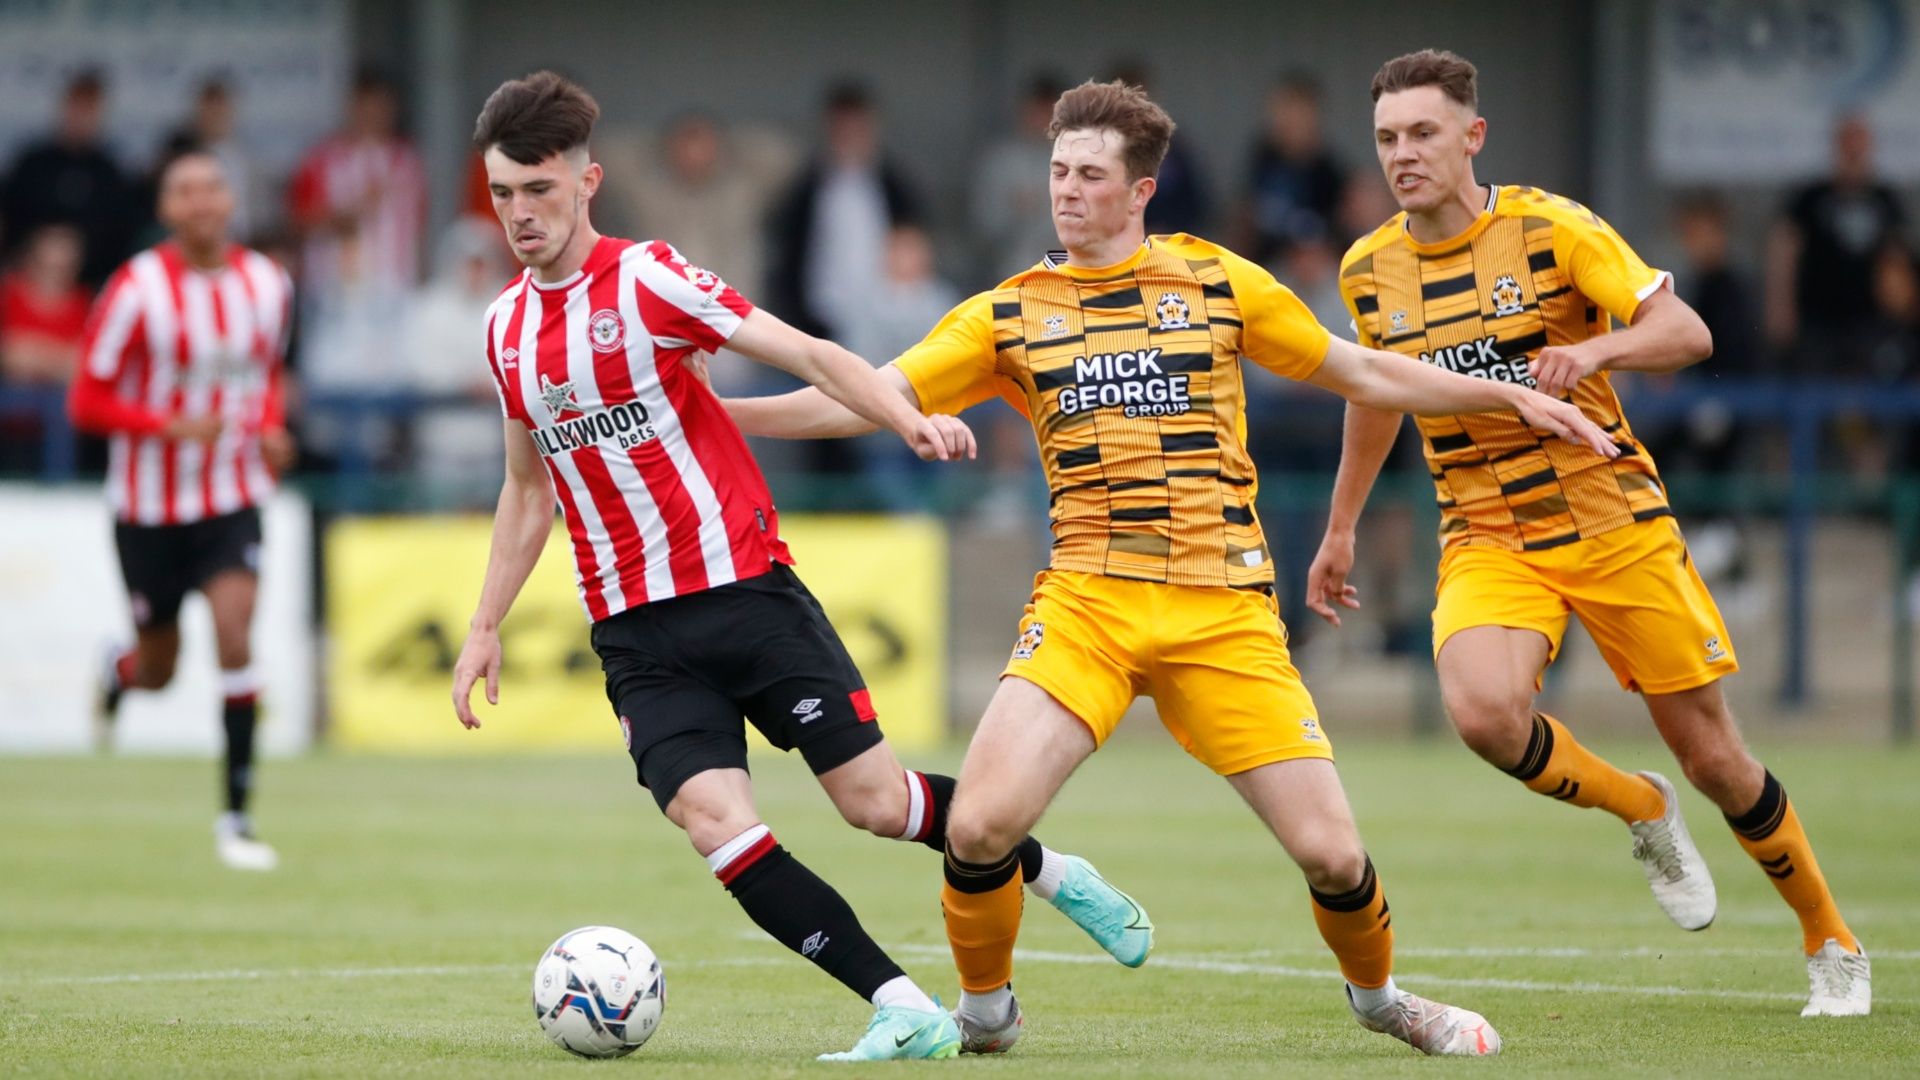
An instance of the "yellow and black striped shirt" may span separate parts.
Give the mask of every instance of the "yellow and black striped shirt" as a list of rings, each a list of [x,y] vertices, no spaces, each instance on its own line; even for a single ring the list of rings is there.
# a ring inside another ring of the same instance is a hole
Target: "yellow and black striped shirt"
[[[1404,212],[1355,244],[1342,262],[1341,289],[1361,344],[1389,349],[1466,375],[1532,384],[1527,361],[1545,345],[1566,346],[1610,331],[1612,318],[1629,324],[1640,303],[1670,278],[1646,265],[1611,227],[1579,203],[1535,188],[1493,186],[1485,209],[1465,234],[1434,244],[1417,243],[1407,232]],[[1417,418],[1441,510],[1441,543],[1535,551],[1565,544],[1671,512],[1654,463],[1629,428],[1606,371],[1580,381],[1570,398],[1622,448],[1622,456],[1610,462],[1579,446],[1532,431],[1514,411]]]
[[[1272,561],[1253,508],[1257,477],[1245,446],[1244,392],[1239,361],[1241,355],[1283,376],[1304,380],[1323,362],[1330,337],[1298,299],[1259,267],[1213,244],[1186,235],[1154,236],[1126,262],[1098,269],[1073,267],[1057,255],[958,306],[918,345],[894,361],[913,385],[925,413],[955,413],[998,395],[1011,403],[1033,422],[1051,495],[1052,567],[1177,585],[1244,586],[1273,583]]]

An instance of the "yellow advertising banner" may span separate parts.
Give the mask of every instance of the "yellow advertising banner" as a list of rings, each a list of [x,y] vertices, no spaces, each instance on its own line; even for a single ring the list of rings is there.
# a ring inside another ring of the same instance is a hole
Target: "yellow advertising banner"
[[[430,752],[489,752],[536,748],[621,748],[622,738],[573,582],[569,542],[560,526],[501,629],[503,662],[499,707],[488,706],[478,685],[472,699],[484,726],[468,732],[455,720],[450,701],[451,674],[484,576],[492,522],[482,517],[389,517],[340,521],[327,532],[328,741],[340,748]],[[947,557],[945,528],[931,517],[798,516],[781,520],[781,530],[798,559],[797,571],[825,609],[865,677],[889,740],[904,751],[937,745],[945,730],[947,646]]]

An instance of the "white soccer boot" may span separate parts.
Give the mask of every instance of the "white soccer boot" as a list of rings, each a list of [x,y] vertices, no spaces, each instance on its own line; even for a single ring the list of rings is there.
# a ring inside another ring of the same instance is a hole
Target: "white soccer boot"
[[[263,872],[275,869],[278,863],[277,853],[271,846],[253,836],[250,822],[244,814],[228,812],[216,819],[214,829],[218,856],[225,865],[232,869]]]
[[[1871,1012],[1871,968],[1869,958],[1864,952],[1854,953],[1845,950],[1836,939],[1828,938],[1819,951],[1806,958],[1810,986],[1810,997],[1800,1016],[1805,1017],[1828,1016],[1865,1016]]]
[[[1017,1001],[1010,994],[1008,1011],[1004,1020],[996,1024],[984,1022],[970,1016],[958,1009],[953,1014],[960,1033],[960,1048],[962,1054],[1004,1054],[1023,1034],[1024,1015]]]
[[[1386,1034],[1405,1042],[1423,1054],[1455,1056],[1491,1056],[1499,1053],[1502,1045],[1501,1035],[1480,1014],[1399,991],[1391,1003],[1371,1012],[1361,1012],[1348,990],[1348,1005],[1359,1023],[1368,1030]]]
[[[1703,930],[1713,922],[1717,908],[1717,895],[1711,876],[1683,821],[1675,788],[1660,774],[1644,770],[1638,774],[1653,783],[1665,800],[1665,811],[1661,817],[1628,825],[1634,837],[1632,855],[1641,865],[1656,901],[1675,924],[1689,931]]]

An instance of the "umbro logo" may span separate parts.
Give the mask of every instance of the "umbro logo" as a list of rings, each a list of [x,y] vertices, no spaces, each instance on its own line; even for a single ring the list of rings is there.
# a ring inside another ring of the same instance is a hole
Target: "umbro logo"
[[[824,715],[824,711],[820,709],[821,699],[815,698],[810,698],[800,701],[792,710],[793,715],[800,716],[799,723],[805,724],[817,719]]]
[[[517,368],[517,361],[519,354],[517,348],[509,347],[502,352],[503,367],[509,369]]]
[[[800,951],[803,956],[810,958],[817,956],[829,942],[830,938],[821,931],[815,931],[803,941],[800,947]]]

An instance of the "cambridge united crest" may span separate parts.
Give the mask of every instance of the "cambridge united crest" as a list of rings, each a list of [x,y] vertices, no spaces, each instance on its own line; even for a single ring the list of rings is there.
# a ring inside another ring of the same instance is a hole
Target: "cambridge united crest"
[[[1178,293],[1170,291],[1162,294],[1155,307],[1160,330],[1186,329],[1190,327],[1190,306]]]
[[[595,352],[608,353],[618,350],[625,344],[625,327],[621,316],[613,309],[600,309],[592,313],[588,321],[588,332],[591,346]]]
[[[1011,656],[1016,660],[1031,660],[1035,652],[1043,642],[1044,634],[1044,625],[1040,622],[1034,622],[1023,631]]]
[[[1505,316],[1517,314],[1524,310],[1521,288],[1514,276],[1510,274],[1504,274],[1497,279],[1491,292],[1495,316]]]

